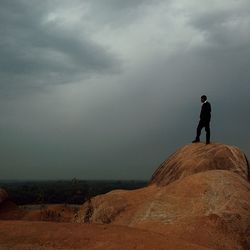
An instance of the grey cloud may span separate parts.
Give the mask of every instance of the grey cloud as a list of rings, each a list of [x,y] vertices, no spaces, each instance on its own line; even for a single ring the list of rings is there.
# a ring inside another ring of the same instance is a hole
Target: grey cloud
[[[151,6],[152,8],[160,2],[160,0],[129,0],[125,1],[121,0],[104,0],[106,1],[98,0],[89,0],[89,5],[92,13],[97,13],[95,18],[97,23],[101,23],[101,25],[106,24],[113,27],[117,28],[121,28],[128,25],[133,24],[134,21],[139,19],[145,15],[145,9]]]
[[[78,80],[92,73],[110,73],[119,71],[120,60],[105,48],[96,44],[82,31],[81,37],[74,31],[68,30],[55,23],[43,23],[43,19],[48,10],[46,4],[36,4],[35,2],[23,1],[1,1],[0,17],[0,33],[1,37],[0,50],[0,70],[1,78],[5,80],[1,84],[17,84],[17,79],[19,79],[18,84],[27,82],[49,84],[61,83]]]
[[[190,17],[190,24],[201,32],[203,33],[204,37],[209,43],[212,47],[227,48],[231,49],[239,48],[239,46],[247,46],[250,37],[250,33],[248,32],[248,28],[250,24],[249,12],[250,10],[250,3],[246,1],[239,1],[240,5],[235,6],[235,8],[230,8],[220,9],[212,11],[205,13],[197,14]]]
[[[29,17],[17,29],[17,22],[13,22],[13,29],[19,32],[20,42],[26,41],[27,37],[31,38],[27,47],[38,48],[39,68],[35,65],[33,69],[25,73],[22,77],[29,81],[29,89],[33,88],[38,82],[32,82],[29,76],[45,76],[46,72],[55,72],[59,74],[50,82],[59,83],[66,79],[84,78],[79,83],[65,85],[55,84],[46,92],[34,91],[25,99],[21,97],[6,100],[1,98],[0,103],[1,116],[0,123],[1,140],[0,147],[3,178],[71,178],[75,176],[79,178],[130,179],[148,179],[156,167],[171,153],[178,147],[193,140],[199,116],[201,94],[206,94],[212,104],[212,141],[233,144],[240,147],[250,156],[248,136],[250,123],[249,114],[250,49],[249,40],[247,6],[242,4],[235,10],[228,8],[221,10],[215,8],[201,14],[196,10],[191,10],[186,24],[179,22],[180,12],[176,12],[176,20],[172,17],[167,21],[176,21],[176,29],[181,25],[186,25],[183,30],[192,30],[193,34],[204,35],[204,40],[194,46],[190,46],[188,34],[182,35],[171,29],[171,23],[166,27],[169,29],[155,33],[150,29],[155,26],[142,27],[148,30],[148,36],[154,36],[161,43],[162,36],[165,43],[158,48],[154,41],[148,44],[148,49],[154,48],[153,52],[146,56],[140,51],[140,47],[135,48],[141,53],[126,56],[134,63],[132,67],[126,67],[118,74],[112,74],[117,64],[116,59],[101,47],[94,44],[88,39],[83,39],[84,48],[81,47],[81,39],[76,31],[62,30],[59,26],[43,27],[39,21],[29,23],[35,16]],[[144,8],[155,1],[100,1],[88,1],[91,10],[86,18],[91,16],[91,24],[98,25],[97,30],[101,30],[103,25],[110,25],[111,32],[119,27],[124,33],[124,42],[133,45],[134,37],[126,34],[126,26],[133,25],[143,17]],[[22,47],[26,48],[25,44],[18,46],[12,56],[13,65],[18,69],[23,66]],[[56,54],[48,60],[45,51],[60,52],[66,57],[65,64],[62,63],[55,69]],[[178,35],[175,48],[169,56],[164,50],[168,45],[168,40],[163,36],[166,32],[167,39]],[[52,7],[47,4],[38,6],[39,11],[38,18],[43,13],[48,13]],[[156,21],[163,25],[159,28],[165,27],[164,18]],[[94,77],[90,80],[84,77],[90,72]],[[20,80],[20,75],[16,73],[13,77],[16,81]],[[152,13],[157,10],[158,5],[152,6]],[[185,3],[178,1],[179,5],[185,9]],[[10,72],[6,74],[6,79],[11,79]],[[143,44],[145,37],[138,37]],[[85,48],[94,53],[86,54]],[[73,1],[78,7],[80,1]],[[34,25],[36,32],[28,25]],[[84,74],[79,73],[82,66]],[[99,72],[108,72],[100,76]],[[23,31],[25,39],[21,39]],[[94,56],[96,48],[98,56]],[[23,27],[28,27],[24,33]],[[6,56],[11,54],[7,51]]]

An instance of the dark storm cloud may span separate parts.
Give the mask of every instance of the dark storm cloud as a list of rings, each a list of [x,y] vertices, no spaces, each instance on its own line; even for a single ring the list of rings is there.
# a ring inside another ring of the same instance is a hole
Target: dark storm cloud
[[[63,178],[148,179],[156,167],[171,153],[184,144],[191,142],[194,138],[200,110],[200,95],[206,94],[212,105],[212,141],[237,145],[250,156],[249,137],[250,117],[249,95],[250,91],[250,61],[249,2],[244,0],[236,1],[217,1],[213,4],[191,0],[167,1],[137,1],[105,0],[78,1],[48,1],[35,6],[25,1],[10,3],[4,1],[5,11],[0,15],[8,25],[2,25],[1,47],[10,43],[10,49],[0,51],[6,55],[0,61],[10,62],[2,67],[1,83],[8,82],[16,83],[22,79],[29,84],[25,91],[31,90],[31,95],[0,99],[0,129],[1,134],[0,147],[3,178],[43,178],[58,179]],[[46,85],[46,91],[33,90],[40,82]],[[17,84],[11,84],[17,93]],[[61,85],[65,80],[68,84]],[[116,71],[122,65],[122,70]],[[18,39],[13,39],[15,34]]]
[[[250,36],[249,32],[247,32],[247,28],[249,24],[249,18],[250,4],[246,4],[246,6],[241,6],[237,8],[228,10],[215,11],[210,13],[202,14],[204,15],[199,14],[190,19],[190,23],[201,32],[203,32],[205,38],[215,49],[219,47],[226,49],[226,48],[233,49],[248,45],[248,41]]]
[[[249,47],[250,32],[248,32],[248,27],[250,24],[250,20],[249,16],[250,6],[249,2],[245,1],[235,1],[236,6],[232,8],[224,8],[221,10],[217,10],[217,9],[207,13],[198,14],[190,18],[190,24],[201,33],[204,39],[204,44],[191,51],[191,57],[198,62],[199,68],[204,71],[203,74],[208,76],[203,80],[216,89],[215,95],[225,99],[230,96],[234,98],[229,100],[233,103],[231,103],[230,111],[234,113],[234,110],[240,109],[243,107],[248,108],[246,101],[248,98],[248,94],[250,89],[249,84],[250,74],[248,69],[250,65],[250,45]],[[245,120],[243,112],[238,112],[238,115],[242,114],[243,116],[241,120]]]
[[[62,22],[50,21],[46,22],[46,17],[53,9],[48,9],[49,5],[48,2],[28,1],[1,1],[0,16],[0,68],[1,86],[4,86],[14,84],[16,86],[22,84],[55,84],[78,80],[88,74],[94,73],[111,73],[118,70],[119,63],[115,56],[106,49],[95,43],[90,39],[83,29],[79,35],[79,31],[65,27]]]

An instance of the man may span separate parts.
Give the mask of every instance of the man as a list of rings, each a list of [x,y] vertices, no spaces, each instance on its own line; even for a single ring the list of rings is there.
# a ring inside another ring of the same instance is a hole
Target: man
[[[206,135],[206,144],[210,144],[210,129],[211,111],[211,106],[209,102],[207,101],[207,97],[204,95],[202,95],[201,98],[202,106],[200,114],[200,119],[199,123],[197,127],[196,139],[193,142],[193,143],[200,142],[200,137],[202,128],[205,127]]]

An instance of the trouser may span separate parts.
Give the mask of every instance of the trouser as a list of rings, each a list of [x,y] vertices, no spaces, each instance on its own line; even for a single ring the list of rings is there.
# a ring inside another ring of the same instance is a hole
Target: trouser
[[[206,142],[210,142],[210,122],[208,121],[204,121],[200,120],[198,125],[197,128],[196,140],[200,140],[201,131],[203,127],[205,127],[206,135]]]

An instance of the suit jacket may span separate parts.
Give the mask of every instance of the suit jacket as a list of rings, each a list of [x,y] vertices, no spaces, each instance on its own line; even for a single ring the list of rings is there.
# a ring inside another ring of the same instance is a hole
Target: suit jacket
[[[200,120],[206,122],[210,122],[211,116],[211,104],[208,102],[204,102],[206,103],[203,103],[200,114]]]

